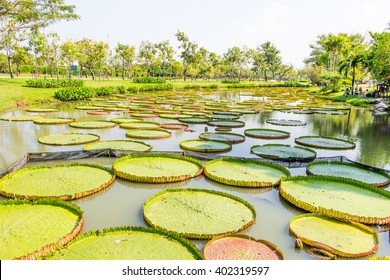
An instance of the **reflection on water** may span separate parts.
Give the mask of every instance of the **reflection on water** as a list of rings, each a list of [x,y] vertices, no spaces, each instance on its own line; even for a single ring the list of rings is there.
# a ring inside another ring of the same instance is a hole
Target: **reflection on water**
[[[85,211],[85,222],[82,232],[125,225],[138,226],[147,226],[142,211],[144,202],[153,195],[168,188],[195,188],[210,189],[225,192],[245,199],[255,207],[257,214],[256,223],[241,233],[272,242],[282,250],[286,259],[317,259],[303,250],[294,249],[295,238],[290,235],[288,228],[291,218],[304,212],[281,198],[277,188],[241,188],[218,183],[202,176],[185,181],[168,184],[151,184],[130,182],[119,178],[110,186],[98,193],[72,201]],[[341,138],[355,142],[357,147],[352,150],[334,150],[314,149],[319,157],[339,156],[343,155],[352,160],[390,170],[390,126],[389,115],[374,116],[368,109],[352,109],[345,115],[315,114],[297,114],[280,111],[263,111],[258,114],[244,114],[239,118],[247,124],[244,128],[234,128],[231,132],[243,134],[246,128],[266,128],[289,131],[291,135],[288,139],[269,140],[246,137],[243,143],[233,145],[232,150],[222,155],[232,156],[258,158],[249,152],[252,145],[283,144],[296,145],[294,139],[301,136],[312,135]],[[68,125],[37,125],[32,122],[14,122],[0,121],[0,171],[4,170],[27,152],[46,152],[82,150],[83,145],[57,147],[40,144],[37,140],[40,136],[57,133],[76,132],[98,134],[102,140],[119,139],[126,139],[126,130],[118,126],[107,129],[81,129],[73,128]],[[75,109],[75,106],[88,105],[93,103],[78,102],[61,104],[61,111],[47,114],[37,113],[30,113],[20,110],[9,112],[2,115],[37,115],[81,119],[108,120],[115,117],[129,117],[130,113],[116,112],[106,116],[90,116],[84,111]],[[197,139],[199,134],[205,131],[206,125],[189,124],[189,128],[194,131],[172,130],[172,138],[143,141],[153,147],[152,151],[181,151],[179,144],[181,140]],[[210,92],[203,94],[203,98],[231,104],[248,100],[263,100],[262,93],[255,97],[250,93],[224,92],[217,94]],[[379,232],[381,244],[377,256],[390,255],[389,228],[372,227]],[[300,120],[307,122],[306,126],[293,127],[268,124],[266,120],[270,118]],[[116,158],[90,158],[76,161],[82,163],[92,163],[110,167]],[[63,160],[49,162],[30,162],[26,166],[64,164]],[[305,168],[290,168],[291,175],[305,175]],[[165,123],[172,123],[176,120],[155,118],[147,120]],[[200,250],[208,240],[192,240]],[[208,127],[208,132],[213,132],[215,127]],[[385,189],[390,190],[389,185]],[[0,200],[6,199],[0,196]]]

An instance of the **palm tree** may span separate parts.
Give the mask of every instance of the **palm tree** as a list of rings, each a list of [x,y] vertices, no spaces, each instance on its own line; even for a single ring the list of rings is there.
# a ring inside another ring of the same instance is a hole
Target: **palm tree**
[[[352,93],[355,86],[355,79],[356,71],[359,66],[365,66],[366,62],[367,52],[363,49],[358,49],[360,50],[349,52],[349,53],[346,57],[341,60],[340,59],[339,68],[339,72],[344,74],[346,77],[351,71],[352,78],[351,87]]]

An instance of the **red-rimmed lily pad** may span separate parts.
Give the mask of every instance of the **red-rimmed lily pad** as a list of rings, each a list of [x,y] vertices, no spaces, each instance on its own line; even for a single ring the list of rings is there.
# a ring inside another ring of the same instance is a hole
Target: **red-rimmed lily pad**
[[[262,240],[257,240],[250,236],[244,235],[229,235],[212,238],[204,247],[205,260],[283,260],[284,258],[283,253],[275,245],[268,241]]]

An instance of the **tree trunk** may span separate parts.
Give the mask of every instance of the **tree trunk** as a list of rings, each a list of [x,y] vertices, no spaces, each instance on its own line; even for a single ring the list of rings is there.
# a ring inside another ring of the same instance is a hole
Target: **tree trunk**
[[[12,78],[14,78],[14,76],[12,66],[12,58],[11,56],[7,56],[9,71],[11,79]]]
[[[122,80],[125,80],[125,61],[126,60],[122,59]]]
[[[268,71],[264,70],[264,78],[266,82],[268,81],[267,72]]]
[[[352,95],[354,95],[354,91],[355,77],[355,68],[353,65],[352,70],[352,86],[351,91]]]

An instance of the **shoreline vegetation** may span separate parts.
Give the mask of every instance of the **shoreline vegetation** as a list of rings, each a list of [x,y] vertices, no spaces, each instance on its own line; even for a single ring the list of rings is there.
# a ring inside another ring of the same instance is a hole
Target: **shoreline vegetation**
[[[35,105],[44,105],[60,103],[66,101],[84,100],[93,97],[107,96],[113,94],[121,94],[141,92],[152,92],[161,90],[173,92],[185,92],[215,90],[225,91],[234,90],[255,90],[261,88],[284,87],[302,87],[303,90],[313,94],[318,98],[331,100],[337,102],[344,102],[350,105],[367,107],[372,105],[366,103],[364,98],[357,96],[345,97],[343,91],[331,92],[327,92],[321,91],[321,87],[313,86],[306,82],[298,82],[290,81],[284,82],[270,81],[266,82],[262,81],[251,81],[231,82],[224,80],[195,81],[171,80],[155,83],[143,82],[141,78],[130,80],[114,79],[97,81],[95,80],[70,80],[69,87],[62,80],[50,79],[32,79],[28,77],[21,77],[14,79],[3,77],[0,77],[0,112],[4,112],[21,107]],[[47,82],[52,81],[52,85]]]

